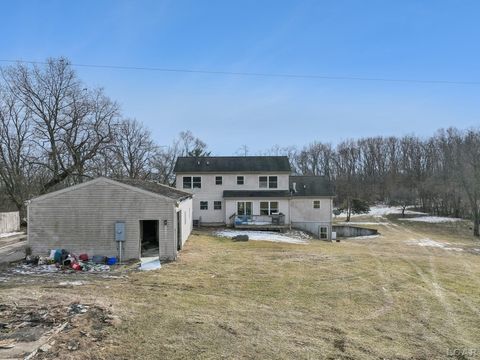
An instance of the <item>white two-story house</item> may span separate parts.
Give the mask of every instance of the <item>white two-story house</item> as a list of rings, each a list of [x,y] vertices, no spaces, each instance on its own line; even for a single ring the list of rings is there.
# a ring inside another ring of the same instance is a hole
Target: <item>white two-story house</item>
[[[323,176],[291,176],[291,169],[287,156],[240,156],[238,157],[179,157],[175,166],[177,188],[193,194],[193,220],[203,225],[229,225],[246,229],[271,229],[294,228],[306,230],[322,239],[331,239],[333,187]]]

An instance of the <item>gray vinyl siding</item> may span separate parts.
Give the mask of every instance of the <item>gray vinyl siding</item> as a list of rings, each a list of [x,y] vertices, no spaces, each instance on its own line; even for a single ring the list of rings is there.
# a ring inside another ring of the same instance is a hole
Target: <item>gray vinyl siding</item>
[[[159,250],[161,259],[174,259],[176,255],[176,249],[174,227],[175,201],[132,189],[107,181],[92,181],[82,187],[68,191],[49,197],[35,199],[28,205],[28,241],[33,253],[40,255],[47,255],[51,249],[60,248],[66,249],[77,254],[84,253],[94,255],[117,256],[117,245],[114,239],[114,222],[124,220],[126,229],[126,240],[124,244],[124,259],[131,259],[138,258],[140,254],[140,220],[159,220]],[[166,219],[167,225],[163,226]]]

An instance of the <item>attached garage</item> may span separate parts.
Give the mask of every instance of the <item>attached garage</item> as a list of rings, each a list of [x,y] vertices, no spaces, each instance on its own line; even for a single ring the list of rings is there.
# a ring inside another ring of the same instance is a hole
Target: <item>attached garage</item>
[[[64,249],[77,254],[102,255],[116,258],[122,253],[122,259],[137,259],[144,256],[158,256],[162,260],[174,260],[192,231],[192,194],[153,182],[136,180],[113,180],[101,177],[84,183],[47,194],[30,200],[28,206],[28,243],[34,255],[46,255],[53,249]]]

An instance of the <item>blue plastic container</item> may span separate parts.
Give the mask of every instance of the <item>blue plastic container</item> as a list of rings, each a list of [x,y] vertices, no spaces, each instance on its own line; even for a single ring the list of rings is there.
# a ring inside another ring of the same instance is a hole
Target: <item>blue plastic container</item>
[[[107,265],[115,265],[117,263],[117,259],[114,257],[108,257],[107,260]]]

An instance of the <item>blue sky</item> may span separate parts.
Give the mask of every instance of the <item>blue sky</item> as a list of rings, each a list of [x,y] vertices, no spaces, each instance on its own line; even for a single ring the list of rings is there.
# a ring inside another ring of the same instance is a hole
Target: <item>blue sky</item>
[[[278,73],[427,80],[480,81],[480,1],[409,0],[255,1],[159,1],[52,1],[48,0],[26,1],[2,1],[0,20],[0,59],[44,60],[49,57],[67,56],[73,63],[174,68],[221,71]],[[215,155],[233,154],[245,143],[253,154],[276,145],[300,147],[315,140],[336,143],[343,139],[365,136],[415,134],[426,137],[439,128],[453,126],[464,128],[480,125],[480,85],[451,85],[341,80],[272,78],[85,68],[76,68],[80,76],[90,87],[103,86],[108,95],[120,103],[124,114],[144,122],[151,130],[156,142],[168,145],[180,131],[188,129],[207,142]]]

